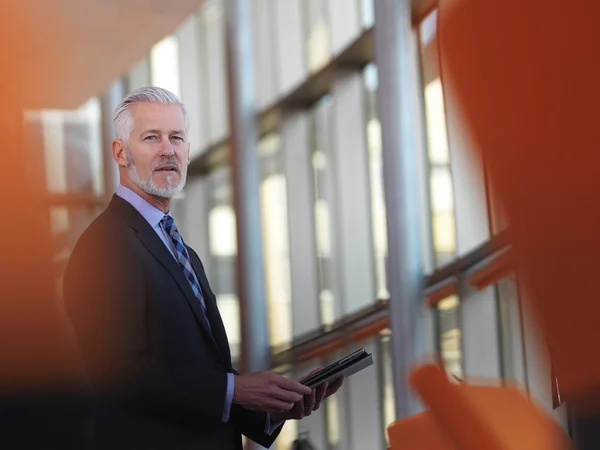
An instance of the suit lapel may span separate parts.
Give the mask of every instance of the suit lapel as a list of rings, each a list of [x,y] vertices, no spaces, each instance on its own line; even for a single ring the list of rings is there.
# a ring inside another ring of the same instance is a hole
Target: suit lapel
[[[226,357],[228,364],[231,364],[231,356],[226,331],[216,303],[216,299],[211,290],[199,260],[191,249],[186,245],[190,257],[191,263],[201,286],[205,301],[207,312],[216,342],[220,349],[222,354]]]
[[[185,277],[181,268],[168,249],[145,219],[130,204],[116,196],[114,196],[110,206],[114,205],[124,217],[129,224],[137,231],[139,239],[142,243],[163,266],[176,282],[193,312],[197,322],[211,342],[218,348],[217,342],[208,327],[200,304],[200,300],[196,297],[188,281]]]

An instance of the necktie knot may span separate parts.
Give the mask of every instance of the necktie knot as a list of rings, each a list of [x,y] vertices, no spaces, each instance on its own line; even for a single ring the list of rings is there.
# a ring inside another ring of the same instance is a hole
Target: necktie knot
[[[166,231],[170,234],[172,229],[175,227],[175,222],[172,216],[171,216],[167,214],[161,219],[161,223]]]

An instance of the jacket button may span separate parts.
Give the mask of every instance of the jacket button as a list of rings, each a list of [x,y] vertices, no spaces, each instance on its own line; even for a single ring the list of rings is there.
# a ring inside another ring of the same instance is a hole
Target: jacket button
[[[220,359],[215,359],[215,364],[217,368],[224,368],[224,364],[222,360]]]

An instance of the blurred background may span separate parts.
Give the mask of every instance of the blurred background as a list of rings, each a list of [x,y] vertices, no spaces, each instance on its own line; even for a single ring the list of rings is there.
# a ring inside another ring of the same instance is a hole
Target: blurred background
[[[407,401],[395,382],[395,361],[407,357],[393,344],[392,281],[399,274],[390,272],[389,217],[397,197],[414,206],[410,219],[418,245],[418,297],[401,300],[413,304],[408,321],[420,337],[410,358],[437,354],[446,371],[459,379],[488,378],[497,383],[516,383],[568,430],[567,408],[561,403],[546,346],[531,323],[517,274],[508,262],[508,224],[489,184],[485,161],[476,158],[451,92],[444,87],[437,36],[436,1],[404,1],[409,12],[402,55],[390,55],[376,18],[385,17],[385,0],[252,0],[249,14],[236,18],[250,27],[252,63],[238,69],[252,81],[259,168],[259,189],[263,260],[252,262],[263,267],[271,370],[295,379],[360,347],[374,354],[375,365],[347,380],[340,392],[312,417],[287,424],[273,448],[287,450],[298,436],[308,436],[317,450],[387,449],[386,427],[397,418],[397,406]],[[49,209],[57,290],[72,247],[83,230],[107,205],[119,180],[110,150],[113,110],[124,96],[139,87],[153,85],[171,90],[185,102],[191,115],[191,158],[187,186],[173,204],[173,214],[185,240],[199,253],[218,301],[237,366],[240,362],[243,339],[240,298],[236,280],[238,245],[236,226],[235,178],[231,163],[229,104],[236,105],[228,80],[226,5],[223,0],[204,0],[183,20],[140,53],[124,73],[114,73],[102,89],[89,89],[89,98],[75,109],[28,109],[24,115],[26,147],[41,149]],[[396,79],[402,96],[395,112],[391,101],[384,111],[396,117],[410,116],[411,126],[398,129],[398,148],[384,147],[381,100],[388,95],[379,81],[386,75],[387,89]],[[385,152],[409,152],[413,181],[394,192],[389,189],[402,184],[384,183]],[[381,72],[388,57],[401,62]],[[97,61],[110,69],[111,61]]]

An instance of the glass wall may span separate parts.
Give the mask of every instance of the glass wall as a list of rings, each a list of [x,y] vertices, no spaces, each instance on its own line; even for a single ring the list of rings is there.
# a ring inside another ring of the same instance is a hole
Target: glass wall
[[[241,327],[239,301],[236,288],[236,261],[237,251],[236,218],[233,202],[233,195],[230,177],[230,169],[222,168],[211,173],[207,182],[208,206],[208,222],[210,258],[210,281],[211,287],[217,299],[217,304],[225,325],[231,349],[232,358],[238,362],[241,354]]]
[[[424,91],[423,96],[425,109],[427,142],[429,169],[429,182],[433,243],[436,265],[440,267],[455,258],[457,248],[454,197],[444,97],[440,75],[439,58],[436,33],[437,19],[437,12],[435,11],[419,25],[422,73]]]
[[[354,316],[368,315],[378,299],[390,299],[389,280],[398,274],[389,273],[388,236],[383,177],[383,148],[378,97],[378,70],[374,61],[339,65],[339,55],[351,60],[361,51],[346,52],[347,46],[361,36],[368,45],[370,29],[374,24],[374,0],[252,0],[253,15],[256,111],[261,137],[258,143],[260,214],[262,228],[264,277],[270,344],[274,354],[308,339],[317,339],[336,326],[343,331]],[[509,226],[480,161],[470,160],[472,146],[466,137],[450,87],[445,85],[437,37],[437,11],[433,11],[414,26],[412,82],[418,152],[422,153],[417,170],[422,184],[414,194],[422,215],[417,219],[423,231],[424,276],[448,273],[459,279],[456,292],[424,310],[435,324],[425,340],[435,341],[441,363],[457,382],[480,370],[490,361],[497,360],[501,376],[529,386],[544,378],[533,374],[527,329],[513,274],[483,289],[469,285],[461,259]],[[229,138],[224,1],[208,0],[171,35],[156,43],[130,72],[126,82],[131,89],[153,83],[177,93],[189,106],[193,135],[191,185],[173,206],[184,232],[203,259],[227,331],[236,365],[241,352],[240,308],[236,282],[236,221],[229,161],[220,154]],[[94,198],[104,195],[101,131],[100,103],[94,98],[75,111],[41,111],[27,122],[29,138],[44,148],[45,174],[49,193],[87,195],[91,201],[83,207],[57,203],[50,211],[58,262],[65,262],[75,239],[99,211]],[[373,349],[379,363],[351,381],[308,422],[287,424],[275,447],[284,450],[307,426],[322,446],[334,450],[386,449],[385,428],[395,419],[391,337],[389,330],[357,343],[344,334],[344,349],[284,370],[292,378],[309,366],[322,365],[351,351],[357,344]],[[266,123],[264,111],[277,111],[275,123]],[[544,374],[544,362],[536,362],[535,374]],[[291,178],[295,160],[305,165]],[[300,277],[292,267],[309,272]]]
[[[460,300],[455,294],[438,302],[435,307],[438,339],[438,349],[442,364],[449,375],[457,381],[463,378],[464,375],[462,357],[462,334],[460,322]]]
[[[516,275],[513,273],[508,277],[501,279],[496,285],[496,294],[498,298],[499,317],[501,333],[502,359],[502,370],[504,379],[518,384],[521,388],[526,388],[527,380],[527,375],[524,348],[524,327],[521,303],[518,293]]]
[[[327,8],[328,4],[328,0],[304,0],[305,11],[307,65],[309,72],[316,72],[329,61],[331,44],[330,39],[331,30],[329,25]]]
[[[393,367],[393,353],[390,330],[385,330],[380,336],[379,353],[378,351],[381,367],[381,380],[382,416],[383,434],[385,438],[386,445],[389,446],[389,438],[387,432],[387,427],[396,420],[395,397]]]
[[[53,237],[54,259],[56,266],[57,285],[60,293],[62,275],[71,252],[77,240],[100,210],[104,188],[100,101],[96,98],[90,98],[86,103],[73,110],[48,110],[28,111],[25,115],[25,144],[29,152],[43,156],[45,185],[48,193],[54,196],[55,200],[49,210],[51,232]]]
[[[279,133],[270,133],[262,138],[259,143],[259,149],[261,172],[260,194],[265,278],[266,293],[267,297],[270,339],[271,346],[276,348],[287,345],[291,342],[293,334],[292,325],[289,243],[287,216],[287,203],[286,182],[282,167],[281,154],[281,141]]]
[[[389,292],[387,287],[388,249],[385,199],[383,185],[383,171],[381,125],[378,116],[377,94],[378,80],[377,67],[373,64],[369,64],[363,71],[364,75],[366,94],[367,145],[369,158],[369,169],[372,217],[373,243],[376,284],[376,298],[381,299],[389,299]]]
[[[181,95],[179,67],[179,43],[176,36],[167,36],[153,47],[150,54],[151,79],[152,85],[162,87],[172,92],[180,98]]]
[[[314,208],[316,244],[319,275],[321,322],[325,325],[331,325],[339,313],[336,309],[336,300],[340,298],[337,287],[334,252],[334,241],[335,197],[333,179],[333,156],[331,150],[331,98],[325,97],[313,108],[312,123],[312,163],[314,174],[314,185],[315,201]]]

